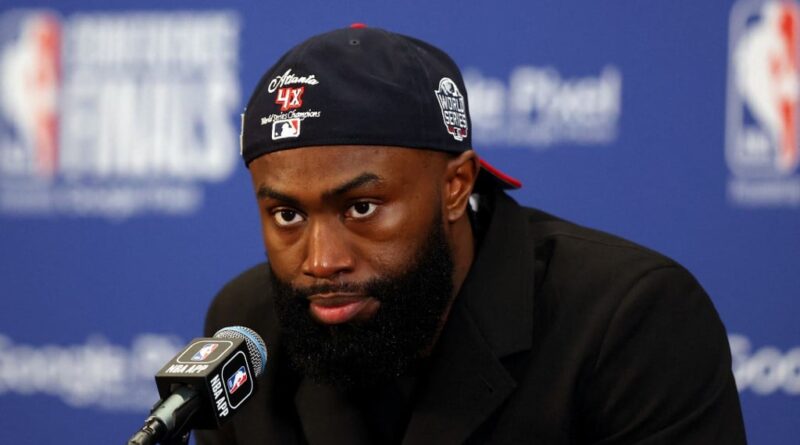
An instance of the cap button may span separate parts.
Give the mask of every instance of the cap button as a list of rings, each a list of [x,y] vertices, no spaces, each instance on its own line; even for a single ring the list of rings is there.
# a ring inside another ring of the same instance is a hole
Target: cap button
[[[358,22],[350,24],[350,28],[357,29],[366,28],[367,26],[366,24]]]

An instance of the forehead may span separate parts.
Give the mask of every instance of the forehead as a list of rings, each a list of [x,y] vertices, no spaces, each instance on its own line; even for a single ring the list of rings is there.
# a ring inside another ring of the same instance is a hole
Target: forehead
[[[318,186],[332,186],[365,173],[371,173],[388,182],[408,182],[420,180],[426,177],[434,177],[442,173],[446,154],[429,150],[395,147],[373,146],[320,146],[290,149],[267,154],[256,159],[249,166],[254,185],[266,184],[272,187],[295,187],[314,188]]]

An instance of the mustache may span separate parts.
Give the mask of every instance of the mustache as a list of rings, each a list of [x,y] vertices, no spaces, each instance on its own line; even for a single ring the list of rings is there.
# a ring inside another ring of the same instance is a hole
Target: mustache
[[[290,286],[293,296],[308,299],[311,295],[334,293],[350,293],[368,295],[372,294],[371,290],[381,279],[373,279],[368,281],[360,283],[355,282],[343,283],[326,283],[300,287],[292,285]]]

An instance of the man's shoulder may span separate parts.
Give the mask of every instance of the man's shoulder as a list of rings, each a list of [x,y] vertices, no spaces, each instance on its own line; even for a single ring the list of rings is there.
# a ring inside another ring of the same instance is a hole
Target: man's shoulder
[[[270,326],[274,326],[274,312],[271,308],[269,278],[269,268],[266,263],[260,263],[246,270],[225,284],[212,301],[207,312],[205,326],[205,334],[210,335],[225,326],[238,325],[251,327],[258,332]]]
[[[537,285],[532,295],[534,311],[531,356],[521,356],[529,366],[517,374],[520,382],[534,382],[538,388],[557,388],[537,393],[531,404],[542,403],[554,418],[574,419],[568,407],[579,406],[581,430],[595,443],[615,436],[626,443],[659,437],[666,443],[744,443],[740,410],[730,367],[731,360],[724,327],[709,297],[691,273],[675,261],[660,253],[614,235],[581,226],[535,209],[522,208],[529,240],[534,243]],[[659,410],[644,413],[651,406],[657,406]],[[509,360],[509,369],[519,365]]]
[[[590,308],[609,317],[626,301],[640,301],[658,295],[675,305],[690,304],[695,298],[708,299],[700,284],[691,272],[668,256],[624,238],[598,230],[576,224],[536,209],[523,208],[529,241],[534,243],[535,277],[539,303],[547,306],[549,302],[563,308]],[[684,288],[665,296],[661,290],[671,289],[675,283],[682,283]],[[699,290],[698,295],[688,289]],[[657,292],[651,286],[660,288]]]
[[[610,233],[577,224],[535,208],[524,207],[520,208],[526,219],[529,237],[535,244],[536,258],[551,264],[555,264],[584,269],[589,272],[606,272],[610,270],[625,271],[642,271],[667,267],[683,269],[676,261],[661,253],[632,241]]]

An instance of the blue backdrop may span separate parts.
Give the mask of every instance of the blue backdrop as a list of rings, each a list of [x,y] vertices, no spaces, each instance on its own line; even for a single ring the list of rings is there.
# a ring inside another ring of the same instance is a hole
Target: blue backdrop
[[[691,270],[709,292],[729,332],[749,440],[754,444],[797,444],[800,433],[800,339],[798,293],[800,286],[800,187],[798,113],[800,105],[800,21],[797,2],[721,1],[619,2],[379,2],[362,0],[345,2],[153,1],[60,1],[58,5],[14,0],[0,4],[0,359],[0,442],[19,444],[77,443],[121,443],[139,426],[156,397],[152,374],[178,349],[201,332],[205,308],[217,290],[238,272],[263,259],[257,213],[247,174],[238,157],[238,115],[261,74],[288,48],[313,34],[359,22],[419,37],[447,50],[464,70],[473,114],[474,143],[480,155],[525,183],[514,198],[577,222],[624,236],[675,258]]]

